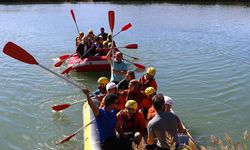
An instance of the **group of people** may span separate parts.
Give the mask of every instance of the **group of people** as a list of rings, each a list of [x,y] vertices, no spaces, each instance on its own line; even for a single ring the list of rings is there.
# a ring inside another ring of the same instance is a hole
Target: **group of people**
[[[95,35],[92,29],[89,30],[87,35],[83,34],[85,33],[81,31],[79,34],[79,36],[77,36],[75,40],[76,44],[76,50],[78,54],[79,58],[83,58],[91,56],[105,56],[107,53],[112,44],[112,35],[105,32],[105,30],[102,26],[100,29],[100,33],[97,35]],[[114,40],[113,43],[114,47],[116,46]]]
[[[88,89],[83,89],[83,93],[86,95],[88,103],[92,110],[96,119],[100,143],[103,150],[121,149],[131,149],[132,142],[138,145],[142,142],[146,145],[145,149],[167,150],[173,147],[177,149],[179,142],[177,133],[187,134],[187,131],[183,127],[179,117],[171,111],[171,106],[173,105],[173,101],[170,97],[157,93],[157,84],[155,78],[156,71],[154,67],[147,68],[146,73],[137,80],[135,77],[135,72],[128,69],[127,63],[123,59],[122,53],[118,52],[115,53],[114,58],[111,57],[111,49],[106,56],[111,65],[112,71],[110,80],[106,77],[100,77],[97,81],[99,85],[97,90],[92,95]],[[167,139],[170,134],[173,143],[170,143]],[[98,107],[94,101],[99,101]]]

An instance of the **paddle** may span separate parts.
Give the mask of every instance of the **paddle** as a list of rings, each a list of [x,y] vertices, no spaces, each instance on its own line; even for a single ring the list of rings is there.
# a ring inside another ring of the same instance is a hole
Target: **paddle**
[[[3,49],[3,52],[7,55],[13,58],[28,64],[33,64],[37,65],[42,68],[59,77],[63,79],[69,83],[70,83],[81,90],[82,90],[82,87],[78,85],[72,81],[64,77],[49,69],[38,63],[34,57],[29,53],[25,50],[19,46],[12,42],[8,42],[7,45],[6,43]]]
[[[75,15],[73,9],[71,9],[70,12],[72,17],[77,29],[78,35],[80,33],[79,30],[76,20]]]
[[[75,53],[71,55],[69,55],[65,58],[60,60],[56,63],[53,65],[56,67],[60,67],[67,59],[75,54]]]
[[[125,31],[132,27],[132,25],[133,24],[129,23],[127,24],[124,26],[123,26],[121,30],[113,36],[113,38],[123,31]]]
[[[70,56],[69,54],[64,54],[66,55],[59,56],[59,59],[64,59]]]
[[[83,125],[81,128],[76,131],[72,134],[68,136],[62,140],[56,143],[58,145],[59,144],[63,144],[63,143],[68,141],[73,137],[80,131],[83,129]]]
[[[124,55],[128,57],[132,58],[136,60],[139,60],[139,58],[128,55],[129,54],[121,53]]]
[[[113,47],[116,48],[120,48],[133,49],[137,49],[138,48],[138,44],[129,44],[123,47]]]
[[[74,53],[70,55],[66,54],[59,57],[60,59],[60,61],[53,65],[56,67],[60,67],[65,61],[76,53],[77,52]],[[73,9],[71,9],[70,12],[73,20],[76,26],[76,27],[78,34],[80,33],[76,20],[76,19]]]
[[[113,33],[114,27],[115,16],[115,12],[113,11],[109,11],[108,14],[109,24],[111,32],[112,33]]]
[[[78,101],[73,103],[66,103],[53,106],[52,105],[52,110],[56,111],[56,112],[64,110],[73,105],[87,101],[85,100],[80,100],[82,101]]]
[[[147,68],[143,65],[136,63],[130,61],[126,59],[122,59],[136,66],[137,68],[141,69],[145,69]]]
[[[63,144],[63,143],[68,141],[78,133],[79,133],[79,130],[80,132],[83,128],[84,127],[84,129],[94,122],[95,120],[96,119],[92,119],[89,123],[85,125],[86,126],[83,126],[76,131],[72,134],[68,136],[62,140],[56,143],[58,145],[59,144]]]
[[[108,12],[109,25],[110,27],[112,40],[111,41],[111,46],[112,56],[112,60],[114,60],[114,52],[113,43],[113,32],[115,20],[115,12],[111,10],[111,11]],[[114,65],[114,61],[113,62],[112,64],[111,62],[111,74],[113,74],[113,70],[112,72],[113,69],[112,69]]]

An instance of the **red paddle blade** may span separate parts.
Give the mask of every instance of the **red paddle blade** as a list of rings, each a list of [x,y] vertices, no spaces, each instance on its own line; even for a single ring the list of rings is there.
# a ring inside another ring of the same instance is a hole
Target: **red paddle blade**
[[[66,58],[64,59],[63,59],[53,65],[56,67],[59,67],[68,59]]]
[[[130,45],[126,45],[125,48],[130,49],[137,49],[138,47],[138,45],[136,44],[128,44]]]
[[[72,70],[73,66],[71,66],[67,68],[62,72],[60,73],[62,74],[67,74]]]
[[[71,106],[70,104],[62,104],[54,106],[53,105],[52,109],[57,112],[60,111],[61,111]]]
[[[69,57],[71,55],[66,54],[58,57],[60,58],[58,59],[64,59]]]
[[[115,12],[113,11],[109,11],[108,13],[109,23],[111,32],[113,32],[114,26],[115,16]]]
[[[33,56],[26,51],[24,49],[12,42],[9,42],[4,46],[3,51],[4,53],[9,56],[20,61],[25,62],[23,63],[34,64],[38,64],[38,63]]]
[[[147,68],[143,65],[136,63],[134,63],[135,66],[141,69],[145,69]]]
[[[76,21],[76,20],[73,9],[71,9],[70,12],[72,17],[74,21],[75,23]]]
[[[122,27],[121,31],[125,31],[132,27],[132,25],[133,24],[130,23],[126,24],[126,25]]]
[[[63,143],[68,141],[78,133],[75,133],[69,136],[57,143],[55,144],[63,144]]]

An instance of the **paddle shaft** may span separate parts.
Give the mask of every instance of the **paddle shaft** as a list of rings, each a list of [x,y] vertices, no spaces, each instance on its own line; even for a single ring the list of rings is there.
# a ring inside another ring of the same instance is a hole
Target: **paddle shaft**
[[[71,103],[69,104],[72,105],[84,102],[87,100],[80,100],[82,101],[78,101]]]
[[[129,54],[121,53],[124,55],[128,57],[130,57],[134,59],[139,59],[139,58],[128,55]]]
[[[195,140],[188,134],[186,135],[191,139],[198,149],[199,150],[201,150],[201,148]]]
[[[122,30],[121,30],[113,36],[113,38],[118,35],[118,34],[122,32]]]
[[[78,85],[72,81],[62,76],[47,68],[40,64],[36,64],[39,66],[44,69],[57,76],[63,79],[69,83],[70,83],[81,90],[82,90],[82,87]]]

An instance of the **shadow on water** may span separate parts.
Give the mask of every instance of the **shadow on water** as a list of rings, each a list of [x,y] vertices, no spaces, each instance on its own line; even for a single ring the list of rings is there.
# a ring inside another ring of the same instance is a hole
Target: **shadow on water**
[[[108,1],[104,0],[81,0],[77,1],[73,0],[37,0],[35,1],[31,0],[2,0],[4,1],[0,1],[0,4],[12,5],[13,4],[52,4],[59,3],[57,4],[64,3],[70,3],[89,2],[107,2],[117,4],[127,5],[125,4],[132,5],[130,4],[137,5],[147,4],[164,3],[183,4],[187,4],[206,5],[235,5],[246,6],[250,6],[250,1],[248,0],[208,0],[204,1],[196,0],[155,0],[151,1],[145,0],[128,0],[124,1],[122,0],[112,0]]]

